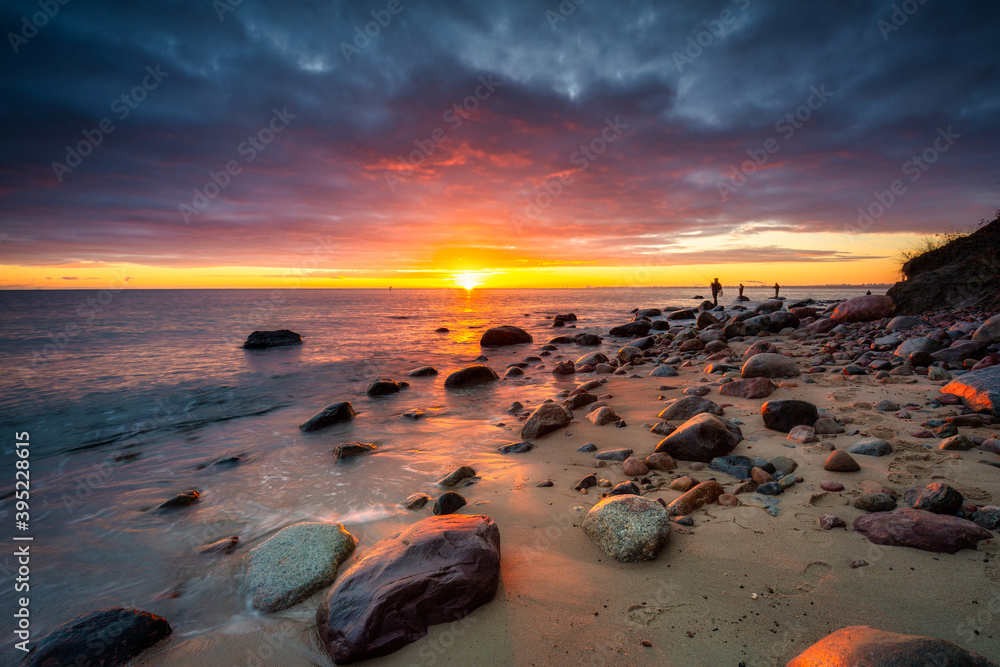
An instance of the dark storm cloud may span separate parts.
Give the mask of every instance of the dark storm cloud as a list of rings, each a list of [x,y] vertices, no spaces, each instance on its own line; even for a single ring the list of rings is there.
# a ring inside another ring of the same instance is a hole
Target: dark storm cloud
[[[7,37],[0,107],[5,149],[0,155],[4,242],[0,261],[32,264],[79,260],[174,265],[288,265],[325,243],[329,266],[365,266],[374,255],[387,266],[419,267],[431,262],[429,247],[511,246],[542,263],[569,237],[591,256],[626,265],[654,247],[668,248],[679,233],[699,232],[707,245],[734,230],[841,231],[898,179],[906,190],[865,228],[870,232],[930,231],[988,216],[997,205],[1000,81],[995,43],[1000,17],[994,2],[907,1],[895,16],[892,2],[783,3],[748,0],[701,2],[400,2],[394,15],[388,1],[284,3],[246,0],[220,13],[221,0],[134,4],[72,0],[26,41]],[[907,175],[905,166],[949,126],[958,138],[926,168]],[[38,2],[12,2],[0,9],[5,35],[24,31],[23,19],[40,12]],[[84,131],[101,142],[70,171],[54,173],[53,162],[67,163],[67,148],[86,140]],[[616,118],[625,128],[591,160],[586,150]],[[203,209],[184,217],[210,182],[210,171],[225,183]],[[771,255],[799,261],[827,261],[833,255],[793,250]],[[287,114],[287,126],[254,149],[275,113]],[[164,72],[154,87],[147,67]],[[497,82],[485,94],[480,77]],[[239,173],[220,177],[234,161]],[[105,118],[114,131],[99,132]]]

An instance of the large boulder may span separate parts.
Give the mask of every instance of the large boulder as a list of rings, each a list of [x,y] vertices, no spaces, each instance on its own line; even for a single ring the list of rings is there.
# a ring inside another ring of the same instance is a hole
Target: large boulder
[[[322,410],[300,425],[300,430],[307,432],[317,431],[335,424],[349,421],[357,415],[350,402],[346,402],[333,403]]]
[[[997,365],[970,372],[960,376],[941,389],[941,393],[952,394],[961,398],[963,403],[972,410],[983,412],[990,412],[994,415],[1000,417],[1000,365]]]
[[[782,354],[770,353],[762,353],[750,357],[744,364],[741,370],[741,378],[753,378],[760,377],[775,378],[793,376],[797,376],[801,373],[795,360]]]
[[[300,334],[294,332],[286,329],[281,330],[265,331],[255,331],[250,334],[242,347],[246,349],[264,349],[274,347],[297,345],[303,343]]]
[[[995,663],[943,639],[884,631],[866,626],[849,626],[836,631],[817,642],[787,663],[785,667],[923,667],[931,665],[939,667],[998,667]]]
[[[341,524],[317,522],[304,522],[286,527],[247,553],[244,563],[244,585],[255,609],[266,612],[278,611],[294,605],[333,582],[340,564],[354,552],[357,541]]]
[[[712,401],[698,396],[688,395],[672,401],[658,415],[661,420],[670,421],[685,421],[699,414],[706,413],[717,415],[722,415],[725,410]]]
[[[636,338],[646,336],[651,328],[650,322],[646,321],[635,321],[614,327],[609,330],[609,335],[613,337],[619,337]]]
[[[606,363],[610,360],[604,353],[597,351],[583,355],[575,361],[575,365],[579,367],[587,365],[595,366],[600,363]]]
[[[743,438],[740,427],[730,421],[708,413],[702,413],[687,420],[672,433],[657,444],[655,451],[669,454],[678,460],[708,462],[715,458],[729,454]]]
[[[82,615],[58,627],[35,643],[21,663],[33,667],[57,667],[63,665],[124,665],[144,650],[152,646],[172,633],[169,623],[163,618],[145,611],[117,607],[96,610]]]
[[[670,530],[670,518],[665,508],[658,501],[634,495],[615,495],[604,499],[590,509],[582,524],[583,530],[605,553],[621,562],[640,562],[652,560],[668,541]]]
[[[381,378],[375,380],[370,383],[366,391],[367,395],[371,397],[387,396],[397,393],[408,385],[405,383],[401,383],[389,378]]]
[[[925,319],[914,316],[899,316],[892,318],[886,326],[886,330],[891,332],[908,330],[918,326],[926,326],[930,324]]]
[[[910,355],[916,352],[928,353],[929,354],[937,351],[940,347],[940,343],[935,339],[927,337],[911,337],[900,344],[894,352],[894,355],[903,359],[908,359]]]
[[[786,433],[796,426],[811,426],[818,420],[818,410],[816,406],[806,401],[798,400],[773,400],[765,402],[762,406],[761,412],[765,427],[769,429]]]
[[[483,347],[501,347],[529,343],[533,342],[532,336],[527,332],[519,327],[507,325],[488,329],[481,338],[480,345]]]
[[[942,362],[953,368],[962,368],[963,364],[966,359],[972,359],[979,360],[986,354],[986,344],[977,341],[963,340],[957,340],[947,348],[938,351],[931,354],[931,358]]]
[[[491,383],[499,380],[499,377],[493,369],[484,365],[475,365],[461,369],[450,374],[446,379],[444,384],[445,388],[452,389],[457,389],[475,387]]]
[[[937,514],[952,514],[961,508],[964,502],[962,494],[947,484],[935,482],[922,487],[907,490],[904,494],[904,500],[912,509],[923,510]]]
[[[898,312],[905,314],[918,314],[944,307],[956,309],[962,306],[982,307],[996,312],[1000,307],[1000,290],[995,289],[1000,282],[1000,262],[995,261],[1000,255],[1000,218],[970,235],[958,238],[942,247],[921,254],[907,261],[901,268],[906,280],[895,284],[887,293],[896,303]]]
[[[500,533],[490,517],[448,514],[424,519],[376,543],[369,552],[344,573],[323,599],[315,616],[319,637],[335,663],[344,664],[385,656],[425,636],[431,625],[459,620],[493,599],[500,581]]]
[[[867,322],[889,317],[893,314],[895,307],[893,300],[887,295],[866,295],[852,298],[838,304],[832,314],[832,318],[841,322]]]
[[[908,508],[903,508],[888,512],[880,512],[859,516],[854,523],[854,529],[865,536],[870,542],[883,545],[905,546],[928,551],[953,554],[964,548],[975,549],[978,541],[993,537],[990,533],[971,521],[954,516],[935,514],[927,511]]]
[[[990,318],[972,334],[972,340],[987,344],[1000,343],[1000,313]]]
[[[753,378],[724,383],[719,388],[719,393],[724,396],[737,397],[748,399],[767,397],[778,388],[770,379],[764,378]]]
[[[525,440],[532,440],[569,425],[572,420],[572,413],[560,405],[552,402],[540,404],[531,414],[521,429],[521,438]]]

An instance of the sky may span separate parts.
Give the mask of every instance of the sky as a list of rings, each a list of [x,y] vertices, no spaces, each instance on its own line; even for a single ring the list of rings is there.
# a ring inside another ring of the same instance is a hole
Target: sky
[[[353,1],[192,0],[134,3],[74,0],[3,1],[0,182],[0,288],[209,287],[537,287],[687,285],[709,282],[807,284],[895,282],[898,252],[922,236],[968,228],[1000,208],[1000,8],[994,0],[953,2],[702,0],[666,2],[394,0]]]

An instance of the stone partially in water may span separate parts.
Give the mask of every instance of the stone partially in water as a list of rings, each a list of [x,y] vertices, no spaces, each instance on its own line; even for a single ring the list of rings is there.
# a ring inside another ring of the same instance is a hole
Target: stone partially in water
[[[307,432],[317,431],[332,425],[349,421],[357,415],[350,402],[345,401],[332,404],[328,406],[299,426],[300,430]]]
[[[483,335],[480,342],[481,347],[502,347],[534,342],[532,336],[524,330],[515,326],[505,325],[488,329]]]
[[[126,665],[133,658],[173,632],[167,620],[145,611],[117,607],[96,610],[82,615],[56,628],[36,642],[22,660],[22,664],[37,667],[68,665]]]
[[[569,425],[572,420],[572,413],[560,405],[553,403],[543,403],[533,411],[521,430],[521,437],[526,440],[532,440]]]
[[[458,370],[452,373],[446,378],[444,386],[449,389],[460,389],[480,386],[498,381],[499,377],[493,369],[487,366],[481,365],[475,365]]]
[[[302,339],[299,334],[286,329],[281,330],[263,331],[255,331],[250,334],[242,347],[245,349],[264,349],[274,347],[297,345],[302,344]]]

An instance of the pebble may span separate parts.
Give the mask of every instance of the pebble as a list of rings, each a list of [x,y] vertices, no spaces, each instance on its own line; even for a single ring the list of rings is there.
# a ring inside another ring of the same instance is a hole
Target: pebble
[[[850,454],[843,450],[833,450],[824,464],[824,470],[834,472],[854,472],[860,470],[860,466]]]
[[[819,521],[820,525],[823,530],[830,530],[836,527],[846,527],[846,522],[835,515],[829,514],[824,514],[820,516]]]
[[[844,490],[844,485],[838,482],[832,481],[823,481],[820,485],[821,489],[825,491],[832,492],[839,492]]]

